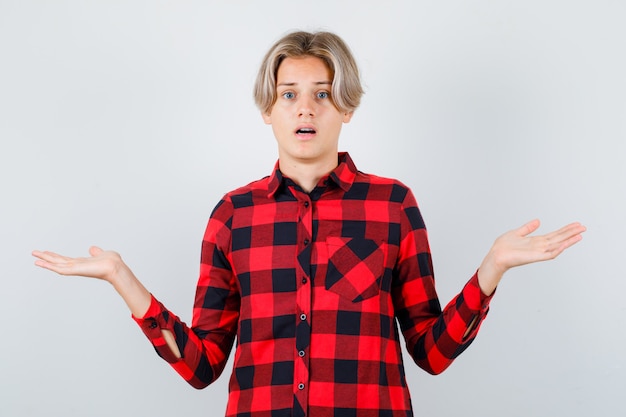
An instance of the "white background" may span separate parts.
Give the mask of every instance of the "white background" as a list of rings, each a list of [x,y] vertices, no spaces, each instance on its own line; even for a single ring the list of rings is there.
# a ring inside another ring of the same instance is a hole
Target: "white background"
[[[367,92],[352,122],[344,128],[339,148],[349,150],[361,170],[400,179],[414,190],[429,229],[440,296],[444,305],[466,283],[497,235],[538,216],[545,232],[577,219],[589,227],[583,241],[554,262],[520,268],[505,276],[478,339],[445,374],[433,378],[407,362],[407,372],[417,416],[623,416],[626,381],[625,225],[626,209],[626,7],[623,1],[409,1],[404,2],[324,1],[54,1],[0,0],[0,318],[0,416],[121,416],[224,415],[228,374],[203,392],[192,389],[155,354],[114,290],[103,281],[61,276],[33,267],[32,249],[47,249],[73,256],[84,256],[92,243],[118,251],[150,290],[183,319],[190,320],[202,236],[210,211],[224,192],[269,174],[277,156],[274,138],[253,104],[250,89],[263,54],[275,40],[292,29],[330,29],[347,40],[359,62]]]

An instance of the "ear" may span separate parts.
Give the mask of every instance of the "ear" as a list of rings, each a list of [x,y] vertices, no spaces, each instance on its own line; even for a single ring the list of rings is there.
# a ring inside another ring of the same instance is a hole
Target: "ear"
[[[354,111],[350,111],[352,112],[344,113],[343,122],[344,123],[349,123],[354,113]]]
[[[273,124],[271,122],[271,113],[261,112],[261,114],[265,124],[269,125]]]

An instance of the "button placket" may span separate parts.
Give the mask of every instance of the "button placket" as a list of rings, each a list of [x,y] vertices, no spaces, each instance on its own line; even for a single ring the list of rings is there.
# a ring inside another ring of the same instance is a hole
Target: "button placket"
[[[297,265],[297,273],[300,277],[296,297],[296,307],[298,311],[296,318],[296,336],[294,350],[294,387],[297,401],[305,407],[308,402],[309,356],[306,352],[310,343],[310,327],[308,322],[311,306],[312,287],[308,284],[310,279],[312,254],[314,247],[312,239],[313,234],[313,203],[308,195],[300,192],[293,193],[298,200],[298,222],[297,229],[298,245],[296,261]]]

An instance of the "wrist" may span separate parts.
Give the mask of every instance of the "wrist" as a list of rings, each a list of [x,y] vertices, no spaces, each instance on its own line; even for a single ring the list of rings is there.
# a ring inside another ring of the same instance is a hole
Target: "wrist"
[[[483,293],[488,296],[494,292],[506,270],[506,268],[499,267],[492,254],[490,252],[480,265],[477,273],[479,286]]]
[[[110,282],[118,293],[124,299],[132,314],[136,317],[143,317],[150,307],[152,296],[139,280],[135,276],[129,267],[119,259],[119,263],[116,263]]]
[[[132,272],[119,256],[114,257],[111,261],[110,271],[106,278],[107,281],[119,292],[121,288],[129,285],[132,280],[133,276]]]

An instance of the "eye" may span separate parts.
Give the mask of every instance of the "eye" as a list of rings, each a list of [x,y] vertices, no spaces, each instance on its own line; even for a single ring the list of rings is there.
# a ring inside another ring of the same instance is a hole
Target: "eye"
[[[288,100],[295,98],[295,94],[292,92],[288,92],[290,91],[282,93],[282,97]]]
[[[325,99],[329,97],[329,93],[326,91],[321,91],[317,93],[317,98],[320,99]]]

